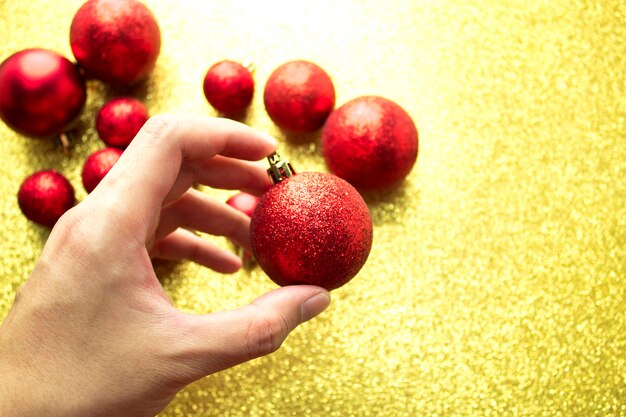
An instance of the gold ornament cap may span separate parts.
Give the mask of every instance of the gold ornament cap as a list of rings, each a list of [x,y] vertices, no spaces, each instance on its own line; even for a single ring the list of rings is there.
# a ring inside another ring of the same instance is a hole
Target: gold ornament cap
[[[281,155],[277,151],[267,157],[270,167],[267,171],[268,174],[273,183],[277,184],[292,176],[296,174],[296,173],[289,161],[282,159]]]

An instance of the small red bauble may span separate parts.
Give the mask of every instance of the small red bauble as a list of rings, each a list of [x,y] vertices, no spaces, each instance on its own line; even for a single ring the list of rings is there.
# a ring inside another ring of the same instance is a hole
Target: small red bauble
[[[68,210],[74,206],[75,200],[74,189],[68,180],[61,174],[53,170],[38,171],[26,178],[20,187],[18,194],[18,203],[20,208],[26,217],[30,220],[49,227],[53,226],[60,217]]]
[[[356,187],[363,189],[381,189],[400,183],[412,169],[418,154],[418,132],[412,119],[400,106],[390,100],[373,96],[366,96],[351,100],[332,113],[323,129],[321,144],[323,156],[328,166],[333,173],[346,180]]]
[[[203,88],[204,94],[207,100],[214,108],[223,113],[228,114],[235,114],[242,113],[248,106],[253,98],[254,90],[254,80],[249,69],[236,62],[226,60],[214,64],[207,72],[204,79]]]
[[[96,128],[101,139],[109,146],[121,148],[126,148],[134,138],[149,117],[146,107],[139,101],[133,98],[127,97],[120,97],[107,102],[100,110],[97,115],[96,122]]]
[[[258,197],[244,192],[241,192],[229,198],[226,202],[226,204],[244,213],[249,216],[251,216],[255,208],[258,203],[259,199]]]
[[[36,137],[49,137],[64,132],[80,114],[86,101],[86,88],[85,83],[76,66],[61,55],[45,49],[27,49],[14,54],[5,60],[0,66],[0,118],[12,129],[24,135]]]
[[[282,129],[295,132],[313,132],[321,127],[334,107],[335,101],[335,93],[332,81],[326,72],[318,66],[310,62],[304,61],[291,61],[280,66],[271,74],[266,84],[264,92],[264,101],[266,109],[271,119]]]
[[[369,210],[358,192],[347,182],[333,175],[313,172],[306,172],[292,176],[273,186],[260,200],[251,218],[251,237],[253,254],[261,267],[273,281],[279,285],[307,284],[320,286],[332,290],[342,286],[355,276],[367,260],[372,244],[372,224]]]
[[[147,77],[154,67],[160,51],[161,41],[159,26],[151,11],[141,2],[134,0],[89,0],[78,10],[73,19],[70,30],[70,42],[73,53],[77,61],[88,73],[101,80],[117,85],[131,85]]]
[[[244,213],[250,217],[254,211],[258,203],[259,199],[258,197],[244,192],[241,192],[229,198],[226,202],[226,204]],[[235,243],[235,245],[237,248],[237,252],[240,257],[245,264],[249,264],[251,260],[251,254]]]
[[[105,148],[90,155],[85,162],[82,172],[82,178],[83,184],[87,192],[91,193],[119,159],[123,152],[122,150],[115,148]]]

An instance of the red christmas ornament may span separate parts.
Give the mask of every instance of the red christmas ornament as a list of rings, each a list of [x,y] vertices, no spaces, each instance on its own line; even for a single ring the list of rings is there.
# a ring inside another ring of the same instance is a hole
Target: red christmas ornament
[[[77,61],[88,73],[101,80],[117,85],[131,85],[147,77],[154,67],[160,51],[161,41],[159,26],[150,10],[141,2],[134,0],[89,0],[78,10],[73,19],[70,30],[70,42],[73,53]]]
[[[417,158],[418,152],[418,132],[412,119],[399,105],[387,99],[371,96],[364,96],[349,101],[331,114],[322,132],[322,153],[329,168],[336,175],[346,180],[356,187],[364,189],[380,189],[397,184],[402,181],[411,170]]]
[[[313,132],[321,127],[334,107],[335,101],[335,93],[332,81],[326,72],[315,64],[305,61],[291,61],[280,66],[271,74],[266,84],[264,92],[264,101],[266,109],[271,119],[282,129],[295,132]]]
[[[204,94],[207,100],[214,108],[223,113],[228,114],[235,114],[242,113],[248,106],[253,98],[254,90],[254,80],[249,69],[236,62],[226,60],[214,64],[207,72],[204,79],[203,88]]]
[[[100,110],[97,115],[96,122],[96,128],[101,139],[109,146],[121,148],[126,148],[130,143],[148,119],[149,115],[145,106],[139,101],[133,98],[127,97],[120,97],[107,102]]]
[[[90,155],[85,162],[82,172],[82,178],[83,184],[87,192],[91,193],[119,159],[123,152],[122,150],[115,148],[105,148]]]
[[[60,217],[68,210],[74,206],[75,200],[74,189],[68,180],[61,174],[53,170],[43,170],[35,173],[26,178],[20,187],[18,194],[18,203],[21,210],[28,219],[35,222],[49,227],[53,226]]]
[[[294,175],[290,165],[275,154],[268,158],[271,164],[270,174],[275,182],[280,181],[261,197],[251,219],[251,237],[253,254],[261,267],[277,285],[308,284],[321,286],[329,290],[335,289],[345,284],[356,275],[366,261],[372,245],[372,222],[367,206],[357,191],[345,181],[333,175],[313,172],[307,172]]]
[[[244,213],[250,217],[254,211],[258,203],[259,199],[258,197],[244,192],[241,192],[229,198],[226,202],[228,205]],[[244,250],[242,247],[235,243],[236,250],[238,255],[241,259],[244,265],[249,265],[251,261],[252,257],[250,253]]]
[[[11,55],[0,66],[0,117],[10,128],[24,135],[36,137],[48,137],[63,133],[80,114],[86,101],[86,88],[85,83],[76,66],[64,57],[52,51],[41,49],[27,49]]]
[[[257,204],[258,204],[259,199],[258,197],[244,192],[241,192],[229,198],[226,203],[230,206],[242,212],[251,217]]]

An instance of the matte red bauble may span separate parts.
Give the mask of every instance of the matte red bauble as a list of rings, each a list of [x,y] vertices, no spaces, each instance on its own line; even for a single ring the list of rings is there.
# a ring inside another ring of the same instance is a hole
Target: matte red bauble
[[[78,10],[73,19],[70,30],[70,42],[73,53],[78,63],[91,75],[108,83],[125,86],[133,84],[147,77],[154,67],[160,51],[161,41],[159,26],[151,11],[141,2],[134,0],[89,0]]]
[[[60,134],[69,128],[73,121],[80,115],[86,100],[86,88],[85,83],[76,66],[64,57],[52,51],[41,49],[28,49],[13,54],[0,65],[0,117],[10,128],[24,135],[36,137],[48,137]]]
[[[75,200],[74,189],[68,180],[61,174],[53,170],[38,171],[26,178],[20,187],[18,194],[18,203],[21,210],[28,219],[35,222],[49,227],[53,226],[60,217],[68,210],[74,206]]]
[[[259,200],[259,197],[243,192],[241,192],[229,198],[226,202],[226,204],[244,213],[249,216],[251,216]]]
[[[96,128],[101,139],[109,146],[121,148],[126,148],[134,138],[149,117],[146,107],[139,101],[130,97],[120,97],[107,102],[99,111],[96,118]]]
[[[332,81],[326,72],[318,66],[310,62],[304,61],[291,61],[280,66],[271,74],[266,84],[264,92],[264,101],[266,109],[271,119],[282,129],[295,132],[313,132],[321,127],[334,107],[335,101],[335,93]]]
[[[398,184],[408,175],[417,159],[418,151],[418,131],[411,117],[398,104],[380,97],[366,96],[351,100],[332,113],[323,129],[321,143],[322,153],[329,168],[333,173],[360,189],[379,189]]]
[[[251,223],[251,236],[253,255],[266,274],[278,285],[308,284],[317,285],[332,290],[342,286],[355,276],[367,260],[372,244],[372,224],[369,210],[358,192],[347,182],[333,175],[314,172],[306,172],[285,177],[262,196],[252,216]],[[290,166],[285,169],[279,167],[281,177]]]
[[[82,172],[82,178],[83,184],[87,192],[91,193],[119,159],[123,152],[122,150],[115,148],[105,148],[90,155],[85,162]]]
[[[208,102],[217,110],[225,114],[238,114],[243,112],[249,105],[253,97],[254,91],[254,80],[249,69],[236,62],[226,60],[214,64],[207,72],[204,79],[203,88],[204,94]]]

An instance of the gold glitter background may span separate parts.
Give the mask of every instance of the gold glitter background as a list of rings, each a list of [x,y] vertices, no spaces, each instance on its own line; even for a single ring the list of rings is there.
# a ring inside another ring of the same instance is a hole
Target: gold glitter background
[[[420,132],[420,153],[417,165],[400,190],[366,196],[375,224],[375,241],[368,263],[351,283],[333,293],[333,304],[320,318],[297,328],[278,353],[201,380],[183,391],[162,416],[392,416],[443,415],[626,416],[626,4],[622,1],[477,0],[473,1],[196,1],[146,1],[160,22],[164,47],[150,82],[131,92],[145,102],[151,111],[215,115],[204,99],[200,83],[210,64],[226,58],[255,62],[257,91],[245,123],[278,136],[282,150],[299,170],[326,170],[317,143],[287,138],[272,123],[262,107],[262,85],[275,67],[291,59],[308,59],[325,68],[334,80],[339,105],[359,95],[376,94],[395,100],[412,115]],[[80,200],[85,195],[79,176],[85,156],[103,146],[94,130],[94,115],[106,98],[117,94],[95,81],[89,83],[89,100],[69,158],[54,141],[37,141],[18,136],[1,123],[0,184],[0,317],[6,315],[16,288],[26,280],[47,236],[46,230],[25,220],[17,207],[16,193],[23,178],[34,171],[52,166],[69,176]],[[187,263],[160,265],[157,270],[168,293],[182,310],[204,312],[236,307],[275,287],[258,268],[227,277]],[[48,47],[71,57],[68,38],[70,21],[82,1],[0,0],[0,60],[26,47]],[[205,190],[223,199],[231,193]]]

